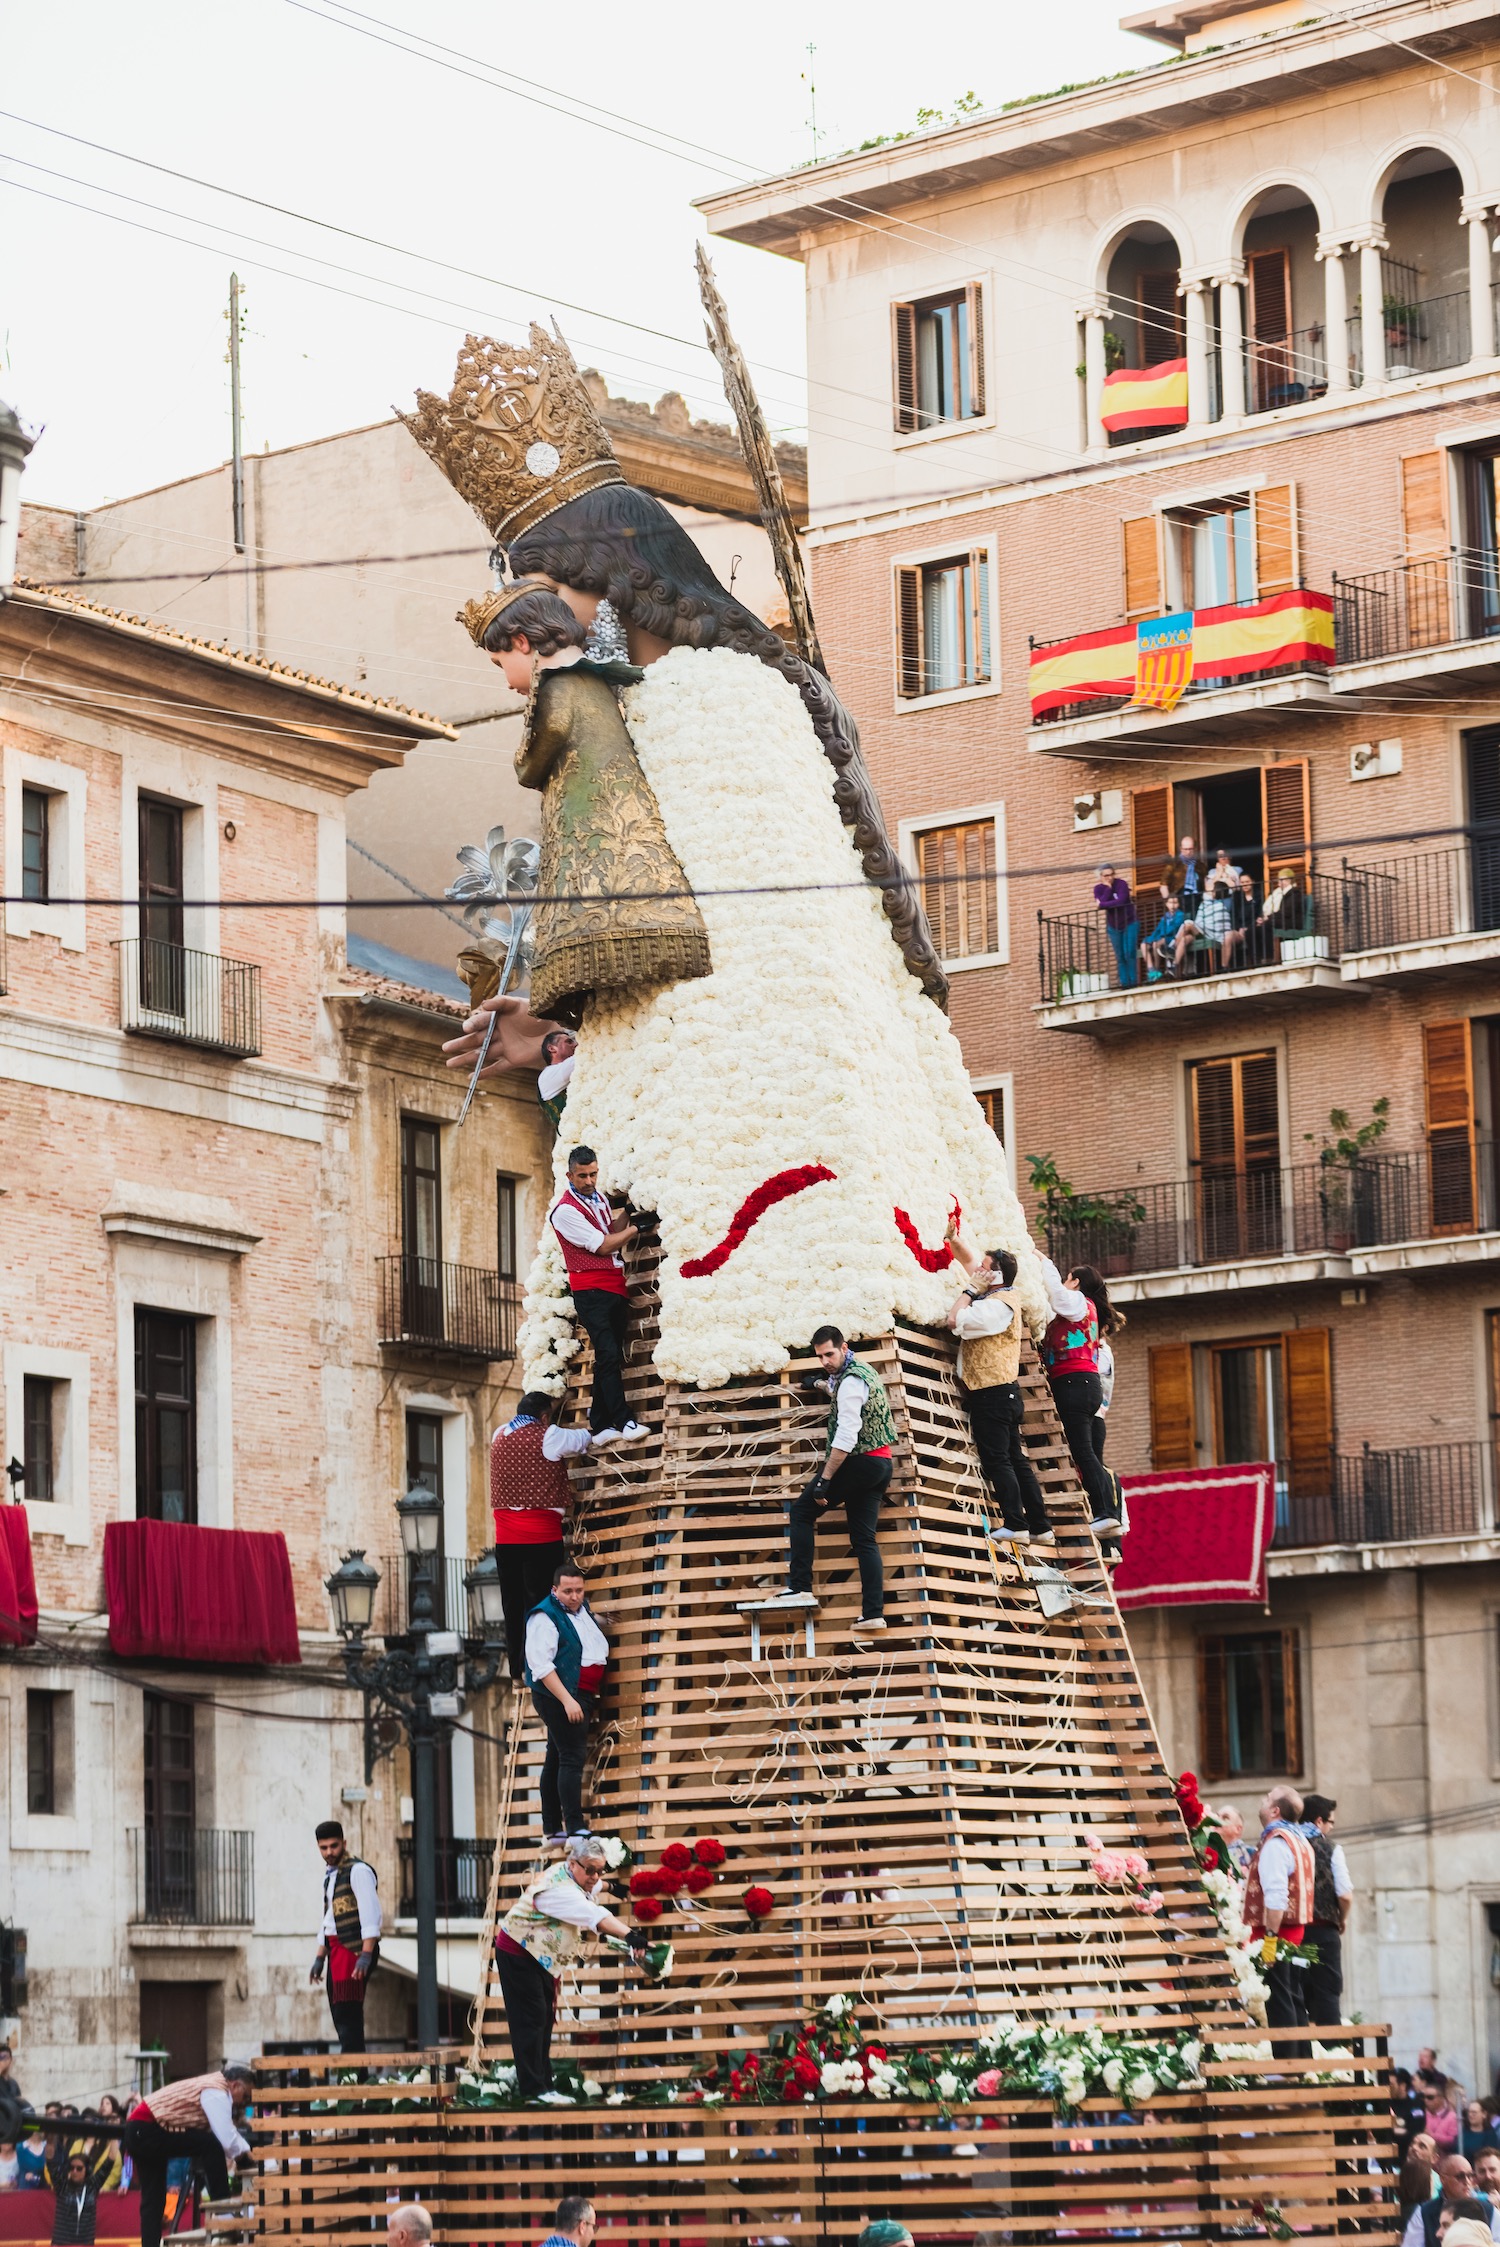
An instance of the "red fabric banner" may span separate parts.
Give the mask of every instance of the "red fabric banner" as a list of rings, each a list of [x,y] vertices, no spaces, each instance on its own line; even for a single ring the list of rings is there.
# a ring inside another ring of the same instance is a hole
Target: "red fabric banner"
[[[110,1523],[105,1530],[104,1561],[110,1645],[119,1656],[154,1656],[214,1664],[299,1663],[300,1653],[292,1578],[283,1534],[215,1529],[149,1520]]]
[[[24,1504],[0,1505],[0,1643],[17,1645],[33,1643],[37,1634],[38,1610],[27,1512]]]
[[[1113,1583],[1121,1610],[1176,1604],[1266,1603],[1266,1558],[1275,1522],[1275,1469],[1270,1463],[1251,1463],[1121,1477],[1131,1518]]]

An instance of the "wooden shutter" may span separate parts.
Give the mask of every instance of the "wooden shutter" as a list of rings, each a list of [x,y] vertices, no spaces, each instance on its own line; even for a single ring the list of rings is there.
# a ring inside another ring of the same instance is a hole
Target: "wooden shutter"
[[[923,903],[940,958],[952,959],[993,955],[998,949],[998,909],[994,819],[923,832],[917,839],[918,871],[924,885]]]
[[[979,416],[985,413],[985,361],[983,319],[983,291],[981,283],[969,283],[966,288],[968,367],[971,415]]]
[[[913,431],[919,427],[917,372],[917,317],[915,304],[896,303],[891,306],[892,328],[893,393],[894,427],[898,433]]]
[[[1236,1065],[1233,1056],[1190,1064],[1191,1112],[1194,1164],[1199,1170],[1214,1173],[1233,1173],[1239,1166],[1239,1140],[1236,1124]]]
[[[1161,608],[1158,517],[1151,515],[1122,520],[1125,613],[1128,618],[1157,613]]]
[[[1262,829],[1268,889],[1276,869],[1290,865],[1299,866],[1305,888],[1311,868],[1310,763],[1305,758],[1275,764],[1261,768]]]
[[[1181,300],[1177,293],[1180,276],[1179,268],[1144,271],[1138,275],[1137,298],[1140,345],[1143,366],[1155,365],[1181,356],[1183,351],[1183,313]]]
[[[1164,868],[1173,856],[1172,811],[1172,792],[1170,786],[1132,790],[1130,799],[1132,835],[1133,888],[1137,897],[1147,899],[1161,881]]]
[[[1291,1330],[1282,1335],[1283,1403],[1289,1491],[1294,1499],[1327,1498],[1332,1478],[1333,1416],[1329,1330],[1323,1327]]]
[[[1247,261],[1251,340],[1260,343],[1280,343],[1290,333],[1289,253],[1285,247],[1250,254]]]
[[[1283,1724],[1285,1744],[1285,1768],[1288,1775],[1295,1775],[1302,1770],[1302,1752],[1300,1706],[1300,1633],[1294,1628],[1284,1628],[1281,1633],[1282,1647]]]
[[[1155,1471],[1173,1471],[1196,1466],[1195,1418],[1192,1349],[1187,1343],[1152,1347],[1148,1354],[1151,1449],[1152,1466]]]
[[[925,685],[925,666],[921,570],[915,566],[898,566],[897,573],[898,645],[898,694],[905,699],[922,695]]]
[[[1240,1161],[1246,1170],[1280,1164],[1279,1101],[1276,1057],[1273,1050],[1236,1057],[1239,1097],[1239,1123]]]
[[[1467,1019],[1423,1024],[1425,1104],[1432,1232],[1436,1234],[1470,1232],[1475,1228],[1476,1202],[1473,1069],[1471,1025]]]
[[[1200,1773],[1209,1781],[1222,1780],[1229,1775],[1226,1671],[1224,1639],[1216,1636],[1199,1639]]]
[[[991,676],[990,620],[989,609],[989,548],[972,549],[967,557],[968,622],[970,641],[964,668],[964,682],[968,684],[987,683]]]
[[[1444,554],[1449,544],[1447,497],[1447,463],[1445,453],[1436,449],[1403,456],[1400,463],[1402,509],[1406,555],[1412,559]]]
[[[1294,484],[1270,485],[1252,495],[1257,599],[1294,589],[1299,579],[1299,558]]]

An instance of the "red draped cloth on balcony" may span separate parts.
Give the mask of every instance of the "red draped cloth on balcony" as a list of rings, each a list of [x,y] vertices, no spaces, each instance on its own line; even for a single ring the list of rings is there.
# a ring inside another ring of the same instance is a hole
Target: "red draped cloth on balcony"
[[[22,1504],[0,1505],[0,1643],[16,1645],[33,1643],[37,1634],[38,1608],[26,1507]]]
[[[282,1533],[223,1530],[149,1520],[110,1523],[105,1530],[104,1566],[111,1648],[121,1656],[152,1656],[208,1663],[298,1663],[300,1654],[291,1569]]]
[[[1121,1610],[1178,1604],[1266,1602],[1266,1559],[1275,1523],[1275,1468],[1269,1463],[1249,1463],[1121,1477],[1131,1520],[1113,1582]]]

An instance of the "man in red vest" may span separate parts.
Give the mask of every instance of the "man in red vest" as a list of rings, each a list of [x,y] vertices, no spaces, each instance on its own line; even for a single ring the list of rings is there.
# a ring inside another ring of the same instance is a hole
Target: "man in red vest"
[[[579,1144],[568,1156],[568,1183],[548,1213],[563,1254],[575,1311],[593,1346],[594,1369],[589,1421],[594,1449],[643,1439],[649,1431],[630,1416],[623,1384],[624,1341],[629,1305],[622,1250],[637,1240],[637,1226],[619,1217],[598,1189],[598,1157],[593,1149]]]
[[[556,1427],[557,1400],[539,1390],[522,1395],[513,1418],[495,1433],[490,1451],[490,1491],[511,1679],[523,1679],[526,1616],[550,1593],[555,1572],[565,1558],[564,1529],[571,1491],[566,1460],[587,1453],[593,1439],[588,1429]]]
[[[1246,1882],[1242,1916],[1261,1946],[1261,1963],[1268,1982],[1267,2025],[1272,2028],[1305,2026],[1308,2020],[1305,1963],[1277,1955],[1282,1944],[1300,1948],[1312,1913],[1316,1866],[1310,1844],[1298,1829],[1303,1816],[1303,1799],[1295,1788],[1284,1784],[1271,1787],[1260,1805],[1262,1838]],[[1300,2043],[1278,2047],[1283,2054],[1306,2058],[1309,2047]]]

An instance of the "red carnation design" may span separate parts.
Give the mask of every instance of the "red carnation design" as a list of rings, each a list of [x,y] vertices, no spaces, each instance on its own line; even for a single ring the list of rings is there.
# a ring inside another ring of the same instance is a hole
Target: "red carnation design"
[[[682,1262],[679,1268],[682,1277],[691,1278],[710,1275],[723,1266],[762,1216],[780,1202],[820,1182],[833,1181],[837,1175],[823,1164],[810,1164],[784,1170],[767,1179],[742,1202],[722,1240],[702,1255]]]
[[[722,1866],[726,1860],[726,1852],[722,1843],[714,1837],[701,1837],[695,1842],[693,1852],[700,1866],[711,1867]]]
[[[714,1883],[715,1875],[707,1866],[699,1864],[691,1867],[684,1876],[683,1885],[691,1894],[701,1894]]]
[[[918,1263],[925,1271],[941,1272],[952,1262],[952,1251],[945,1240],[937,1249],[926,1249],[913,1221],[905,1210],[897,1206],[893,1213],[897,1227],[904,1241]],[[960,1206],[955,1198],[951,1205],[951,1222],[956,1228],[961,1218]]]
[[[679,1876],[686,1872],[693,1861],[692,1851],[681,1842],[673,1842],[662,1849],[660,1861],[663,1867],[673,1874]]]
[[[1218,1869],[1220,1862],[1220,1857],[1217,1848],[1211,1844],[1205,1847],[1202,1860],[1203,1868],[1207,1870]]]
[[[646,1896],[636,1901],[633,1906],[634,1916],[638,1921],[647,1923],[655,1921],[662,1915],[663,1905],[657,1898]]]
[[[774,1909],[774,1899],[771,1892],[763,1886],[753,1885],[744,1892],[743,1903],[749,1917],[757,1922],[768,1917]]]
[[[793,2071],[794,2080],[805,2089],[816,2089],[820,2080],[820,2071],[816,2062],[805,2055],[796,2060]]]
[[[629,1880],[629,1892],[633,1898],[649,1897],[656,1893],[657,1885],[656,1868],[642,1867],[632,1873]]]

